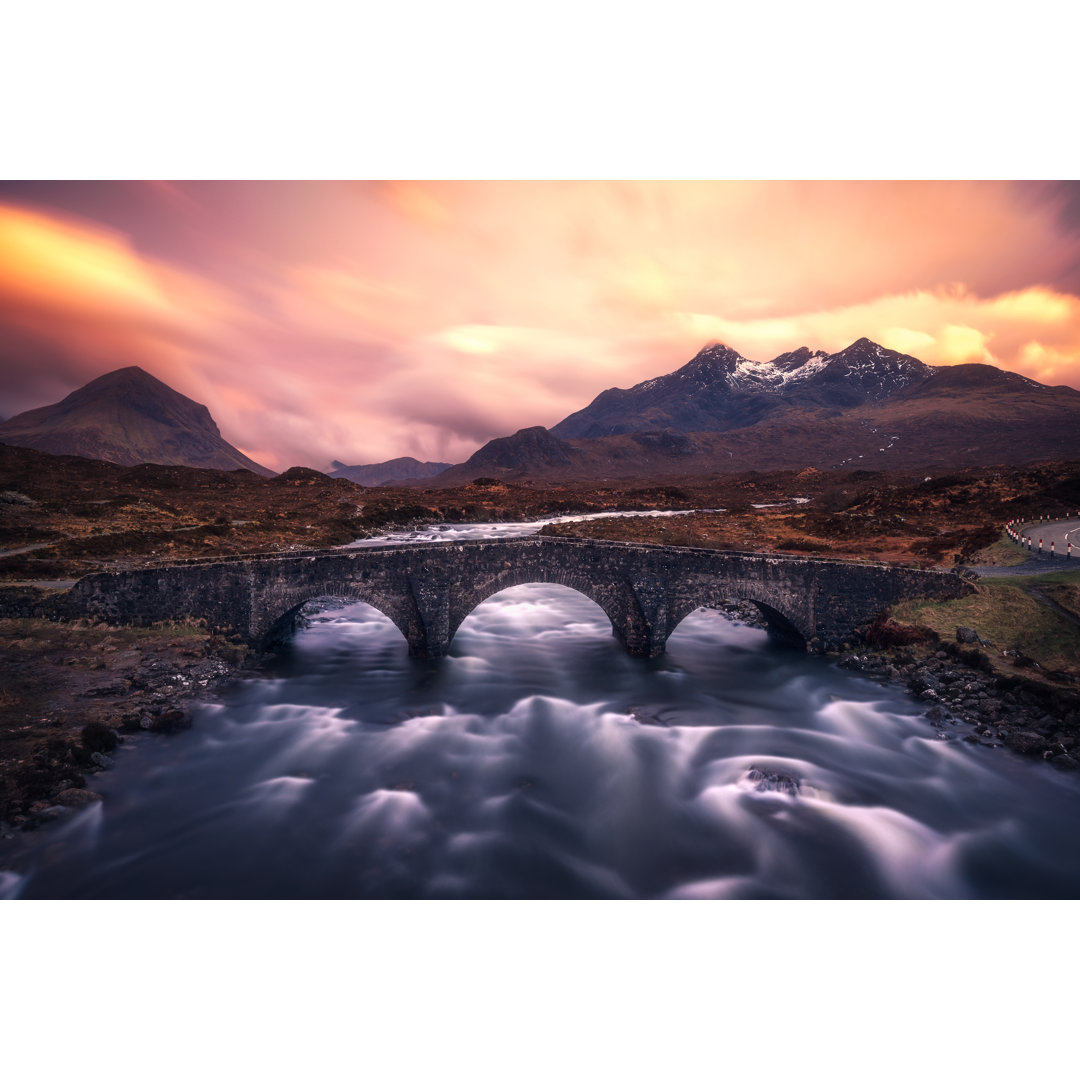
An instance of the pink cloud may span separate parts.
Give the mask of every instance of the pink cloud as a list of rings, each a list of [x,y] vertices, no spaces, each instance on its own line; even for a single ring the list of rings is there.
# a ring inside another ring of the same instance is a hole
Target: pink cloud
[[[0,203],[0,325],[5,343],[0,387],[7,413],[51,401],[103,371],[134,362],[210,407],[225,436],[271,467],[379,460],[400,454],[461,459],[484,440],[533,424],[551,425],[610,385],[624,386],[679,367],[708,339],[720,338],[756,360],[802,344],[835,350],[864,334],[936,364],[980,359],[1047,381],[1080,386],[1080,318],[1068,280],[1080,260],[1079,236],[1062,225],[1062,204],[1055,186],[1000,183],[753,183],[745,182],[551,183],[379,183],[349,184],[175,184],[150,186],[138,217],[119,193],[107,225],[78,207],[78,184],[49,188],[38,205]]]

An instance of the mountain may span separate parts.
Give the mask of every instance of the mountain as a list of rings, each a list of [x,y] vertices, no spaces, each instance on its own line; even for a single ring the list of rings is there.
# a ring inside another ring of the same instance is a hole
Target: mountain
[[[766,363],[754,363],[721,345],[708,346],[680,370],[625,390],[609,390],[550,430],[534,427],[488,443],[463,464],[442,472],[433,486],[464,484],[482,475],[510,481],[525,479],[599,482],[793,468],[940,469],[1080,458],[1080,392],[1066,386],[1050,387],[982,363],[936,368],[863,339],[834,355],[801,349]]]
[[[536,472],[560,474],[573,472],[575,451],[573,446],[557,438],[545,428],[538,426],[520,430],[511,436],[493,439],[479,449],[463,464],[454,466],[440,474],[433,485],[440,487],[465,483],[482,476],[500,477],[530,475]]]
[[[51,453],[98,459],[129,466],[145,463],[231,470],[243,468],[267,477],[274,473],[253,461],[223,439],[206,406],[184,396],[134,365],[98,377],[57,403],[24,412],[0,424],[0,442]]]
[[[843,410],[886,398],[906,388],[927,382],[938,369],[862,338],[840,352],[831,355],[803,348],[766,362],[751,362],[723,344],[709,344],[685,365],[671,374],[643,382],[629,389],[606,389],[591,404],[556,424],[550,431],[558,438],[594,438],[643,430],[665,428],[680,432],[726,431],[750,426],[778,412],[795,409]]]
[[[398,457],[381,463],[348,466],[339,461],[333,461],[328,475],[334,478],[343,478],[364,486],[394,485],[409,480],[431,478],[451,467],[450,463],[434,462],[421,462],[412,457]]]

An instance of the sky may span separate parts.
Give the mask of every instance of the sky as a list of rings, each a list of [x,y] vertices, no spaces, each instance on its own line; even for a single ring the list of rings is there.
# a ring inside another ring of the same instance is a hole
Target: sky
[[[0,182],[0,417],[52,403],[96,376],[134,363],[209,408],[226,439],[270,469],[369,463],[407,454],[424,460],[462,461],[485,441],[531,425],[551,426],[610,386],[626,387],[676,369],[712,340],[761,362],[802,345],[834,352],[863,336],[936,365],[987,362],[1049,384],[1080,387],[1080,183],[1023,181],[654,181],[86,182]]]

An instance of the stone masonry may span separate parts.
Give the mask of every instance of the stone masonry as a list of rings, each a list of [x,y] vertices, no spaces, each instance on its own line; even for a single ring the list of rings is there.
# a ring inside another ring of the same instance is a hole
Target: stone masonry
[[[405,636],[411,656],[445,656],[460,624],[481,601],[511,586],[539,581],[569,586],[597,603],[610,618],[615,636],[633,656],[660,656],[670,635],[686,615],[702,607],[719,607],[728,599],[751,600],[761,611],[772,635],[816,652],[837,648],[884,608],[911,598],[948,599],[964,595],[972,587],[954,574],[830,560],[567,538],[533,536],[506,540],[477,540],[179,562],[145,569],[87,575],[70,590],[67,614],[140,624],[166,619],[203,618],[210,627],[232,629],[252,645],[267,647],[290,636],[298,608],[308,600],[331,595],[366,602],[388,616]]]

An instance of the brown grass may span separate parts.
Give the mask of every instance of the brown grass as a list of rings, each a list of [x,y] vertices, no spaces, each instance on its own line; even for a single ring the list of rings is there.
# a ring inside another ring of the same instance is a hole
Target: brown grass
[[[1002,538],[992,544],[973,553],[969,560],[971,564],[976,565],[1003,567],[1015,566],[1021,564],[1027,560],[1028,554],[1015,543],[1006,537],[1003,532]]]

